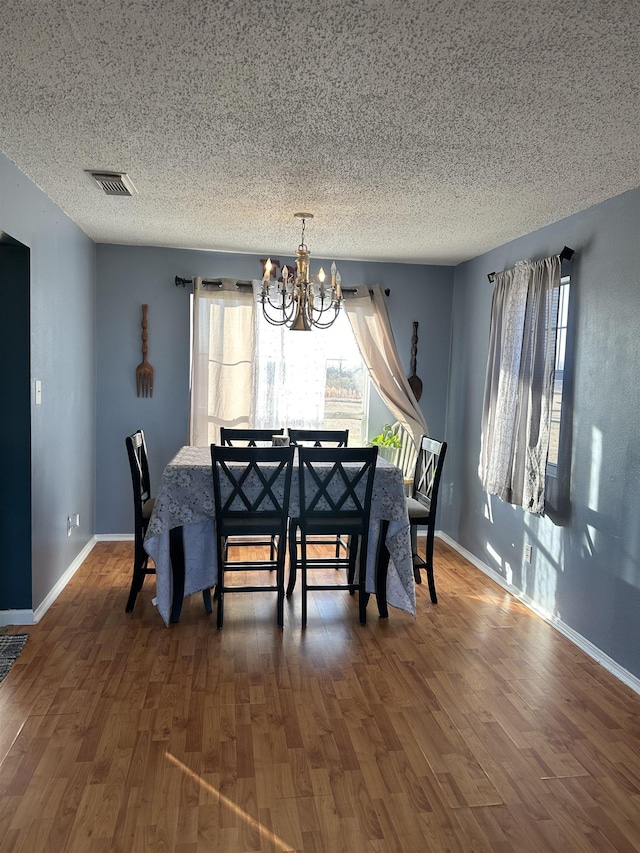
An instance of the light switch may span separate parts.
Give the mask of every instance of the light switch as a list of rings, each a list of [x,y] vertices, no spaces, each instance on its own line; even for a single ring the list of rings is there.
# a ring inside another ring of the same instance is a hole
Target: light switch
[[[42,389],[41,384],[42,386],[41,380],[35,380],[35,405],[41,405],[42,399]]]

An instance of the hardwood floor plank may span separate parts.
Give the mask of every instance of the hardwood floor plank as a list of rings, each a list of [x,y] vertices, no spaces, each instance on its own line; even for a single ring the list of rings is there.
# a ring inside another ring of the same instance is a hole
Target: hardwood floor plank
[[[438,853],[640,853],[640,698],[442,543],[435,542],[439,605],[431,605],[425,583],[417,588],[418,618],[394,612],[381,621],[370,605],[367,626],[358,625],[357,596],[323,591],[309,593],[309,627],[300,630],[300,597],[295,593],[285,606],[285,629],[277,630],[273,595],[229,595],[224,629],[218,632],[199,595],[185,601],[180,624],[165,628],[151,603],[153,584],[148,580],[131,615],[124,612],[130,579],[132,543],[99,543],[38,626],[29,626],[30,640],[0,687],[0,853],[196,853],[200,851],[337,853],[431,851]]]

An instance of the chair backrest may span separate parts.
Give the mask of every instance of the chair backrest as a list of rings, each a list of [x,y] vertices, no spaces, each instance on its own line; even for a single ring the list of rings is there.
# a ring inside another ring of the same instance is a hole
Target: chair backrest
[[[141,512],[143,503],[150,498],[150,478],[145,438],[143,430],[139,429],[131,435],[126,437],[126,444],[131,472],[133,488],[135,508]]]
[[[258,441],[266,445],[271,445],[273,435],[284,435],[284,428],[274,429],[254,429],[232,428],[220,427],[221,439],[221,445],[225,446],[254,447],[258,446]]]
[[[299,517],[301,529],[305,527],[309,519],[317,522],[338,517],[360,522],[364,533],[368,528],[378,447],[354,448],[320,448],[298,447],[300,500]]]
[[[402,470],[405,479],[409,484],[413,481],[417,456],[415,442],[412,435],[404,426],[401,422],[397,421],[392,426],[392,432],[400,439],[400,446],[396,461],[397,466]]]
[[[290,428],[288,432],[291,443],[298,446],[329,447],[346,447],[348,443],[349,429],[344,429],[340,430],[336,429],[300,429]]]
[[[245,521],[258,518],[281,519],[285,529],[288,515],[294,451],[294,447],[235,447],[211,445],[212,468],[216,523],[219,531],[227,529],[235,521]]]
[[[412,496],[429,509],[431,516],[435,514],[441,474],[447,447],[447,443],[438,441],[423,435],[421,439],[416,462]]]

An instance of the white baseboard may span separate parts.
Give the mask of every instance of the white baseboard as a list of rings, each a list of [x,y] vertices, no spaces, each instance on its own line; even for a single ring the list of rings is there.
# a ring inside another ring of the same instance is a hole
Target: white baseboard
[[[92,550],[98,541],[134,541],[134,534],[101,534],[93,537],[76,557],[43,601],[36,609],[10,610],[0,610],[0,627],[22,625],[36,625],[58,597]]]
[[[446,534],[437,530],[436,535],[482,572],[522,603],[533,612],[561,633],[585,653],[636,693],[640,695],[640,680],[621,666],[597,647],[554,615],[543,608],[531,598],[516,588],[507,583],[502,576]]]
[[[31,625],[37,624],[66,586],[95,545],[97,539],[93,536],[73,561],[39,606],[35,609],[13,610],[0,610],[0,626]]]
[[[98,542],[105,541],[134,541],[135,537],[134,534],[96,534],[94,539]]]
[[[82,564],[94,547],[96,543],[96,538],[95,536],[90,539],[58,581],[50,591],[43,601],[34,612],[34,622],[37,623],[52,605]]]

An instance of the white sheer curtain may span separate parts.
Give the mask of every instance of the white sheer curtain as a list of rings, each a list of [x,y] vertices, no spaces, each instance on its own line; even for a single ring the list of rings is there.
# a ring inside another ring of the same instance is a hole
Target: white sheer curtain
[[[251,290],[239,291],[234,280],[224,279],[221,287],[204,285],[201,278],[194,278],[190,432],[190,444],[205,446],[219,441],[219,426],[253,427],[250,419],[253,382],[254,336],[254,300]]]
[[[484,491],[538,515],[544,511],[544,494],[554,376],[556,336],[561,265],[560,257],[556,255],[536,262],[519,261],[513,269],[495,274],[491,316],[491,325],[482,420],[482,437],[479,473]]]
[[[258,428],[282,427],[316,429],[322,427],[325,413],[326,360],[331,348],[331,338],[334,327],[327,330],[308,332],[292,331],[284,326],[273,326],[266,321],[259,308],[255,313],[254,336],[257,357],[254,363],[253,387],[254,391],[251,413],[251,426]],[[253,281],[254,299],[260,294],[262,286],[262,281]]]
[[[253,290],[238,291],[233,280],[223,280],[222,287],[205,285],[196,277],[194,285],[190,436],[190,444],[204,445],[219,441],[220,425],[257,428],[321,428],[325,417],[325,391],[328,359],[344,356],[345,330],[338,321],[329,329],[304,333],[269,325],[256,307],[256,297],[262,282],[253,281]],[[345,312],[352,328],[357,346],[372,381],[395,417],[403,424],[417,445],[420,435],[427,433],[427,425],[410,388],[398,355],[390,324],[384,292],[379,285],[370,292],[366,286],[345,297]]]
[[[356,288],[356,293],[345,295],[344,306],[349,319],[360,351],[371,378],[381,397],[398,420],[402,423],[413,438],[417,448],[421,434],[428,434],[427,424],[410,387],[400,360],[391,327],[384,291],[380,285],[374,285],[369,292],[369,287],[361,286]]]

